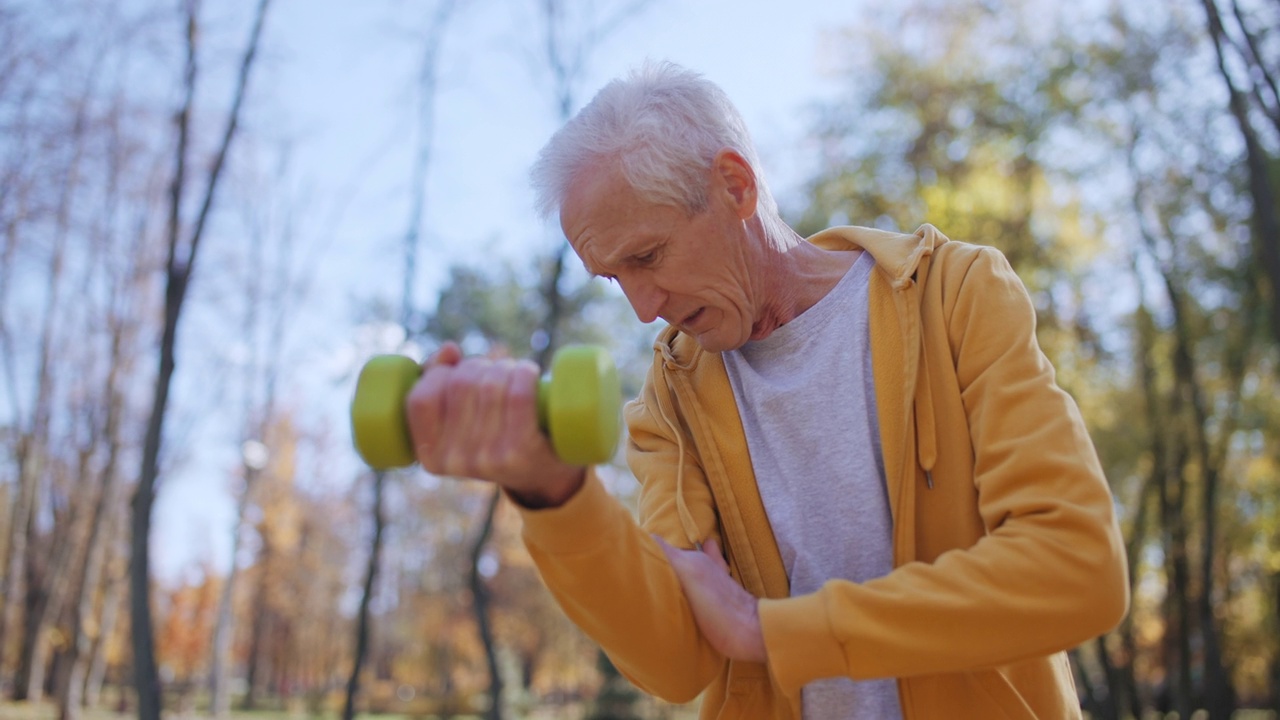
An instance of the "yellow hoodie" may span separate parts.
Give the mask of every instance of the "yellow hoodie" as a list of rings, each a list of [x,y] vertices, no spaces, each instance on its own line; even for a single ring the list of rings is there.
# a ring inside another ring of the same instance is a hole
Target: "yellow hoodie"
[[[758,491],[736,405],[721,358],[670,327],[660,334],[642,396],[627,405],[628,462],[642,486],[638,521],[589,474],[585,487],[560,508],[522,511],[526,544],[549,588],[567,614],[608,652],[618,669],[645,691],[677,703],[702,695],[701,718],[800,718],[800,688],[820,677],[897,678],[904,718],[1078,718],[1080,710],[1065,651],[1116,626],[1128,607],[1127,568],[1109,490],[1076,405],[1055,383],[1053,369],[1036,344],[1034,310],[1022,284],[998,250],[951,241],[927,224],[911,235],[848,227],[829,229],[808,240],[828,250],[866,249],[876,260],[868,295],[873,366],[887,490],[893,515],[894,571],[863,584],[834,579],[812,594],[790,598],[787,576]],[[758,598],[768,664],[729,662],[702,638],[675,576],[653,536],[682,548],[716,536],[726,550],[733,577]]]

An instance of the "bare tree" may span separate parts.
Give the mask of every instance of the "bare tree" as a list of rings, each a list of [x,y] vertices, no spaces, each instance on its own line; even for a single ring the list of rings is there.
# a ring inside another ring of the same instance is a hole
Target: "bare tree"
[[[1248,188],[1253,207],[1253,230],[1260,281],[1269,286],[1271,326],[1276,342],[1280,344],[1280,212],[1277,208],[1277,194],[1272,173],[1276,158],[1265,150],[1259,129],[1255,125],[1255,111],[1268,121],[1274,134],[1280,134],[1280,92],[1277,87],[1280,64],[1276,58],[1268,58],[1262,49],[1259,30],[1253,28],[1236,0],[1231,1],[1236,28],[1244,41],[1234,42],[1228,33],[1215,0],[1202,0],[1217,60],[1217,66],[1228,91],[1229,108],[1244,141],[1244,159],[1248,173]],[[1232,48],[1245,67],[1247,88],[1240,88],[1229,67],[1229,52]]]
[[[597,6],[592,3],[580,5],[560,0],[537,0],[543,44],[540,60],[550,74],[552,98],[558,122],[561,126],[570,119],[577,106],[578,94],[586,73],[591,54],[630,19],[651,5],[653,0],[627,0],[606,7],[597,14]],[[559,347],[561,330],[566,317],[566,300],[561,287],[569,246],[564,237],[559,237],[544,264],[543,293],[545,315],[536,348],[539,367],[548,368],[552,357]],[[584,17],[573,12],[573,8],[587,8],[588,14]]]
[[[411,167],[410,201],[403,246],[405,264],[402,287],[400,324],[406,338],[415,331],[417,313],[414,294],[426,207],[426,188],[434,144],[435,104],[438,91],[439,57],[449,24],[460,0],[439,0],[423,36],[416,88],[418,97],[416,137],[417,147]],[[387,519],[383,501],[388,474],[382,471],[375,471],[372,476],[373,492],[371,515],[373,531],[356,628],[355,654],[347,684],[343,715],[344,720],[354,718],[356,698],[360,687],[360,679],[370,642],[370,605],[377,581]]]
[[[31,654],[37,647],[44,624],[45,588],[28,586],[21,592],[26,580],[43,578],[32,576],[33,528],[32,520],[39,512],[41,469],[46,463],[50,428],[54,418],[55,366],[58,328],[66,282],[64,270],[71,231],[71,210],[75,193],[80,187],[79,175],[85,148],[88,97],[95,80],[91,72],[85,91],[76,98],[74,117],[69,127],[60,129],[66,132],[70,154],[60,172],[58,198],[52,211],[52,241],[47,268],[47,294],[37,338],[35,393],[28,417],[19,406],[12,335],[0,319],[0,351],[10,382],[15,414],[25,426],[18,430],[16,450],[18,489],[10,522],[3,590],[5,601],[0,613],[0,669],[4,668],[4,649],[23,603],[27,603],[26,634],[13,689],[15,698],[24,698],[27,692]],[[9,225],[5,250],[5,272],[11,272],[22,226],[39,220],[27,214],[34,208],[23,208]]]
[[[228,675],[234,626],[233,605],[240,572],[238,561],[247,514],[254,500],[255,487],[270,455],[267,439],[270,427],[276,422],[277,385],[282,371],[282,349],[288,334],[288,319],[298,299],[293,278],[293,240],[291,223],[286,221],[277,240],[269,219],[251,221],[250,250],[244,293],[246,300],[242,326],[250,340],[249,355],[244,374],[245,403],[241,444],[241,475],[243,482],[231,531],[230,564],[220,595],[212,644],[213,648],[210,676],[211,711],[216,718],[225,717],[231,708]],[[270,263],[266,256],[267,248],[278,248],[278,256]],[[275,180],[282,181],[287,163],[282,159]]]
[[[491,593],[487,585],[481,566],[485,546],[492,534],[496,512],[501,496],[501,491],[495,488],[488,501],[481,527],[472,543],[469,581],[472,597],[472,608],[486,653],[486,662],[489,675],[489,705],[485,716],[491,720],[500,720],[503,715],[502,699],[504,683],[499,667],[496,644],[490,620]]]
[[[1139,172],[1131,150],[1130,169],[1135,178],[1134,212],[1140,237],[1161,281],[1170,316],[1171,378],[1162,403],[1152,377],[1147,310],[1141,305],[1142,382],[1149,409],[1153,474],[1164,536],[1168,589],[1165,600],[1168,623],[1165,638],[1166,663],[1173,676],[1170,685],[1173,706],[1185,717],[1198,706],[1207,710],[1210,718],[1229,718],[1235,710],[1235,692],[1223,657],[1220,621],[1214,610],[1222,590],[1218,577],[1223,560],[1219,552],[1219,497],[1231,439],[1239,424],[1245,375],[1259,328],[1259,297],[1257,284],[1249,280],[1247,270],[1220,273],[1227,279],[1237,278],[1232,293],[1242,299],[1238,307],[1231,308],[1229,330],[1213,340],[1220,357],[1209,356],[1208,361],[1218,368],[1219,386],[1211,397],[1203,378],[1206,336],[1196,329],[1205,325],[1205,313],[1193,291],[1194,276],[1185,268],[1198,264],[1185,238],[1179,235],[1168,198],[1154,200],[1153,181]],[[1199,512],[1199,564],[1193,566],[1191,549],[1195,512]],[[1176,205],[1179,210],[1195,201],[1184,196]],[[1192,493],[1199,486],[1199,508]],[[1163,413],[1153,410],[1163,404]]]
[[[563,125],[571,118],[576,106],[577,93],[585,73],[590,54],[626,21],[650,4],[650,0],[629,0],[606,10],[601,17],[593,16],[585,19],[574,17],[563,0],[539,0],[537,4],[543,42],[541,59],[551,74],[553,101],[559,124]],[[498,667],[497,648],[488,617],[490,596],[479,564],[491,533],[501,494],[500,489],[494,488],[470,554],[472,562],[470,577],[474,612],[485,650],[490,675],[488,719],[501,720],[503,683]],[[561,333],[569,308],[562,287],[569,247],[567,240],[560,236],[543,264],[543,278],[541,284],[544,316],[533,337],[537,364],[544,369],[549,368],[555,351],[559,349]]]
[[[342,717],[346,720],[352,720],[355,716],[355,702],[359,690],[360,676],[369,649],[370,629],[370,605],[375,589],[378,565],[381,555],[384,533],[386,525],[383,498],[385,484],[382,480],[384,473],[380,471],[374,473],[372,509],[374,527],[369,559],[364,579],[361,600],[358,613],[356,640],[352,670],[348,679]]]
[[[176,340],[182,309],[225,163],[237,131],[240,114],[270,1],[259,0],[248,42],[243,53],[234,98],[226,120],[224,132],[208,175],[197,218],[189,231],[184,232],[182,212],[187,184],[187,159],[197,78],[197,65],[199,0],[184,0],[186,56],[183,103],[177,117],[177,137],[166,234],[168,249],[164,320],[155,393],[145,439],[140,477],[132,502],[130,590],[135,683],[138,695],[139,717],[145,720],[159,720],[161,711],[160,680],[156,664],[149,590],[149,541],[151,520],[168,397],[176,363]]]
[[[129,531],[128,514],[123,502],[123,493],[110,515],[105,533],[106,543],[103,576],[99,590],[102,599],[96,615],[96,635],[92,639],[84,682],[82,707],[96,707],[99,703],[107,671],[107,642],[113,635],[120,616],[128,581],[127,536]]]

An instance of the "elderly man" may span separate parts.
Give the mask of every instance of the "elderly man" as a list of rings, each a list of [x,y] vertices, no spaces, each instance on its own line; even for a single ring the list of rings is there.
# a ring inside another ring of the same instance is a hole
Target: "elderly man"
[[[522,510],[526,545],[563,610],[606,650],[618,668],[641,688],[677,703],[702,695],[703,718],[1069,718],[1081,715],[1065,650],[1115,626],[1128,603],[1125,560],[1109,491],[1080,415],[1035,342],[1033,308],[1021,283],[997,250],[949,240],[927,224],[911,235],[840,226],[803,240],[780,220],[743,122],[720,88],[695,74],[670,64],[651,64],[607,86],[547,144],[532,173],[543,211],[557,213],[571,245],[590,273],[619,284],[641,321],[666,320],[641,396],[626,406],[628,462],[642,486],[638,521],[603,489],[592,469],[563,464],[535,426],[533,365],[464,358],[453,344],[436,353],[410,397],[408,414],[420,461],[429,471],[496,481]]]

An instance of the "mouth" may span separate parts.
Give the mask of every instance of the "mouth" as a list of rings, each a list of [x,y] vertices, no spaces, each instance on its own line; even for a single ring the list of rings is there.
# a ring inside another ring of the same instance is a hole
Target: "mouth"
[[[678,325],[683,328],[690,328],[692,324],[698,320],[704,314],[705,308],[699,308],[679,322]]]

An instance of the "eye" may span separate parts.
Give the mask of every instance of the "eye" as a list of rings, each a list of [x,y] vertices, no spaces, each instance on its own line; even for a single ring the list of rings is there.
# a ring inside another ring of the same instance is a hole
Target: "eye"
[[[644,253],[633,256],[633,261],[639,265],[646,265],[650,264],[656,260],[658,254],[657,249],[652,249]]]

